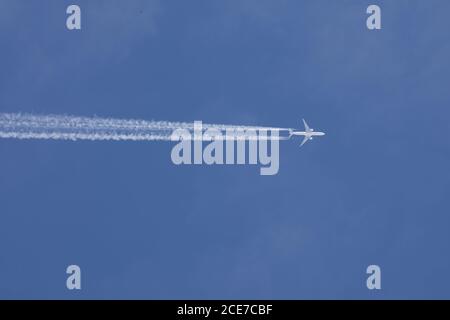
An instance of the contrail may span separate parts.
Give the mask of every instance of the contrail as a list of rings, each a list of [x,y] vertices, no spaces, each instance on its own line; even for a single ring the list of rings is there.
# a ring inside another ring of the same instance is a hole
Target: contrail
[[[88,140],[95,141],[99,140],[132,141],[171,141],[172,132],[177,129],[186,129],[193,132],[195,123],[159,121],[133,120],[90,117],[79,117],[63,115],[39,115],[15,113],[0,113],[0,138],[28,139],[67,140]],[[279,132],[292,130],[288,128],[250,126],[216,124],[202,124],[203,129],[216,129],[224,132],[228,130],[238,130],[245,131],[249,130]],[[276,139],[284,140],[289,138],[280,136]],[[224,139],[231,138],[224,134]],[[247,139],[252,139],[252,137],[247,136]]]

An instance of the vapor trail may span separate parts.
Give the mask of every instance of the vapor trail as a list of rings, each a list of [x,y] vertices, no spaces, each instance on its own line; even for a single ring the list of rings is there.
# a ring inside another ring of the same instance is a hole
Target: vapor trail
[[[74,140],[114,140],[118,141],[122,140],[139,141],[170,141],[172,132],[177,129],[186,129],[190,131],[194,130],[194,123],[158,121],[134,120],[116,119],[92,117],[80,117],[61,115],[38,115],[14,113],[0,113],[0,138],[33,139]],[[212,128],[222,131],[230,130],[283,131],[287,131],[291,129],[287,128],[247,126],[216,124],[202,124],[204,130]],[[280,141],[287,137],[279,137]],[[227,139],[226,134],[223,139]]]

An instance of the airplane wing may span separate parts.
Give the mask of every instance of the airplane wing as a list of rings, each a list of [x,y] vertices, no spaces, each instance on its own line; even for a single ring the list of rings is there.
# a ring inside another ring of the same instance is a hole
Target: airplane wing
[[[303,146],[309,139],[309,137],[307,136],[305,136],[300,146]]]
[[[302,119],[304,124],[305,130],[307,133],[308,131],[309,133],[310,129],[308,125],[304,119]]]

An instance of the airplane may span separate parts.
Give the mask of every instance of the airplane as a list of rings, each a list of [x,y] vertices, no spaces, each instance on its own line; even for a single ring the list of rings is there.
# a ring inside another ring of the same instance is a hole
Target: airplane
[[[323,132],[315,132],[314,129],[310,128],[304,119],[302,119],[304,124],[305,130],[306,131],[295,131],[294,129],[290,129],[289,132],[289,138],[290,138],[295,135],[296,136],[304,136],[304,138],[300,146],[303,146],[308,140],[312,140],[314,136],[323,136],[326,134]]]

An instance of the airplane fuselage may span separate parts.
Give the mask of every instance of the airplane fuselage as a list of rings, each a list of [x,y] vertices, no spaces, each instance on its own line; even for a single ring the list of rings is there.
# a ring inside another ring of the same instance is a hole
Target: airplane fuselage
[[[290,133],[291,135],[302,136],[307,136],[311,137],[316,136],[323,136],[326,134],[323,132],[318,132],[314,131],[310,132],[302,131],[294,131]]]

